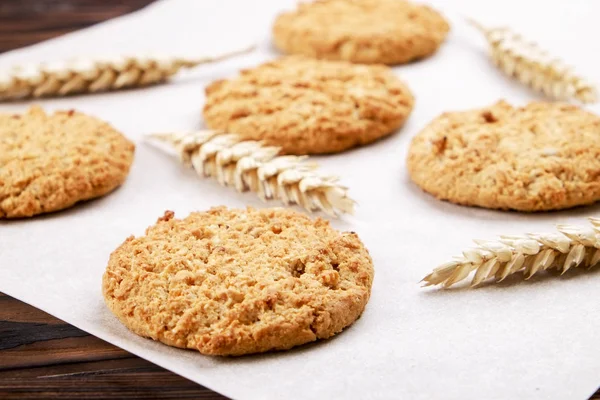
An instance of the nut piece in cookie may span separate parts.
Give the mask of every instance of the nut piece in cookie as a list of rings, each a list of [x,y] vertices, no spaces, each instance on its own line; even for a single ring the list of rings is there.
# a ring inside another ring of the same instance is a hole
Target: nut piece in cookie
[[[532,212],[537,211],[556,210],[594,203],[600,199],[600,117],[573,105],[556,103],[534,102],[522,107],[514,107],[503,101],[490,107],[476,110],[445,113],[435,119],[413,139],[409,152],[407,163],[411,179],[424,190],[441,199],[460,204],[489,208]]]
[[[80,201],[91,199],[107,194],[122,184],[128,175],[134,154],[134,145],[110,125],[96,118],[72,110],[46,114],[40,107],[33,107],[23,114],[0,114],[0,218],[18,218],[65,209]]]
[[[301,155],[339,152],[375,141],[394,132],[402,126],[412,111],[414,99],[409,89],[387,66],[354,65],[346,62],[322,61],[300,56],[291,56],[278,59],[242,72],[238,77],[214,82],[206,88],[206,102],[203,110],[204,120],[209,128],[237,134],[248,140],[260,140],[269,145],[282,147],[283,153]]]
[[[220,207],[204,212],[196,212],[183,219],[175,219],[173,212],[167,212],[140,237],[130,237],[111,254],[103,280],[103,295],[108,306],[124,325],[137,334],[177,347],[193,349],[209,355],[239,355],[285,349],[332,336],[351,324],[361,315],[369,298],[373,277],[372,259],[356,234],[336,232],[324,219],[313,220],[303,214],[287,209],[242,210]]]
[[[312,2],[301,2],[296,10],[279,14],[273,26],[273,38],[275,46],[284,53],[299,54],[321,59],[340,60],[368,64],[377,63],[393,65],[405,63],[426,57],[436,52],[445,39],[449,30],[448,22],[437,12],[428,6],[403,0],[321,0]]]

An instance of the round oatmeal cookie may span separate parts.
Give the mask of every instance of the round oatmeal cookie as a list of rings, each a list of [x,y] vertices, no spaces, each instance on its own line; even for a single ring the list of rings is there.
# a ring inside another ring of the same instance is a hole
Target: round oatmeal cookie
[[[446,37],[449,30],[448,22],[437,12],[428,6],[401,0],[322,0],[320,1],[300,3],[295,11],[283,13],[278,16],[273,27],[273,37],[275,46],[284,53],[293,54],[300,54],[321,59],[342,60],[358,63],[402,64],[431,55],[437,50]]]
[[[177,347],[195,349],[206,355],[241,355],[289,348],[319,339],[329,338],[354,322],[361,314],[369,298],[373,276],[372,260],[356,233],[339,233],[322,219],[312,220],[301,213],[284,209],[241,210],[218,207],[205,212],[194,212],[184,219],[175,219],[173,213],[168,211],[140,237],[130,237],[111,254],[103,280],[103,295],[108,306],[124,325],[137,334]]]
[[[460,204],[499,209],[507,209],[532,212],[563,209],[592,203],[600,199],[600,118],[573,105],[554,103],[535,102],[518,108],[502,101],[488,108],[470,111],[445,113],[434,120],[413,139],[409,152],[407,163],[411,179],[424,190],[441,199]]]
[[[0,218],[18,218],[65,209],[80,201],[90,199],[104,195],[121,185],[127,177],[134,153],[134,145],[108,124],[95,118],[73,111],[63,111],[48,115],[38,106],[30,108],[25,114],[0,114]]]
[[[374,141],[395,131],[404,123],[412,110],[414,99],[406,85],[398,79],[388,67],[357,65],[344,62],[321,61],[300,56],[292,56],[282,58],[242,72],[238,78],[216,81],[207,87],[204,119],[209,128],[238,134],[246,139],[259,140],[282,148],[283,153],[300,155],[338,152]]]

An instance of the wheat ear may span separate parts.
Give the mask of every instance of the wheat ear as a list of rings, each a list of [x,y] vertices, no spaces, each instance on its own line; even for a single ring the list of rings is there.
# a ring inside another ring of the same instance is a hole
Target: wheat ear
[[[554,58],[536,44],[525,40],[524,38],[507,28],[487,28],[473,20],[469,19],[470,23],[484,34],[489,43],[492,60],[502,71],[535,90],[544,94],[550,98],[560,100],[576,99],[583,103],[593,103],[597,101],[597,89],[589,82],[576,74],[573,70],[558,59]]]
[[[79,60],[27,66],[16,66],[6,70],[0,71],[0,101],[57,96],[63,96],[80,93],[90,93],[146,86],[163,82],[167,80],[182,69],[219,61],[251,51],[255,46],[211,57],[194,58],[154,56],[125,56],[92,60]]]
[[[306,156],[278,156],[280,148],[271,146],[266,146],[259,142],[242,140],[238,135],[211,131],[200,131],[189,133],[152,134],[147,137],[167,143],[174,147],[183,163],[194,168],[199,175],[214,178],[222,185],[234,187],[238,192],[253,191],[263,200],[278,199],[287,205],[296,203],[310,212],[320,210],[336,217],[343,213],[353,214],[355,202],[347,196],[347,188],[339,185],[337,177],[319,174],[315,163],[306,162]]]
[[[470,286],[475,286],[494,276],[497,281],[502,281],[509,275],[522,271],[527,279],[540,271],[554,268],[564,273],[574,267],[593,267],[600,262],[600,218],[588,218],[592,225],[592,229],[584,229],[576,226],[562,225],[557,226],[558,232],[546,234],[528,234],[524,236],[502,236],[496,241],[482,241],[476,240],[477,247],[464,251],[462,255],[440,266],[422,280],[426,286],[435,285],[441,285],[448,287],[468,277],[471,272],[476,271]]]

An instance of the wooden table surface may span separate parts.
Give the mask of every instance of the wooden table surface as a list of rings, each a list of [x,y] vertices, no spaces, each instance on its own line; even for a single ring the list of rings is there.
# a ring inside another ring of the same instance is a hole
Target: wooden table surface
[[[90,335],[33,307],[0,293],[0,399],[147,399],[227,399],[220,395]],[[0,0],[0,53],[57,36],[111,18],[136,10],[152,2],[147,0]],[[600,400],[600,389],[590,398]]]
[[[0,399],[196,399],[217,400],[227,398],[88,334],[35,308],[0,293]]]

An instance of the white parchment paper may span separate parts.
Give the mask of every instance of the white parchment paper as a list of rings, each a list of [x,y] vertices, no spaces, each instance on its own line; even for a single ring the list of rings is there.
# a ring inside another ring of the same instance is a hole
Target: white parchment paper
[[[0,290],[52,314],[103,339],[221,393],[239,399],[434,399],[585,399],[600,385],[600,273],[571,271],[561,278],[536,277],[524,283],[517,277],[475,290],[424,290],[417,283],[431,269],[469,246],[472,238],[492,238],[499,234],[552,230],[555,223],[585,223],[584,216],[600,214],[599,205],[565,212],[529,215],[462,207],[438,201],[415,188],[406,174],[405,161],[410,139],[431,119],[442,112],[483,106],[502,98],[520,104],[539,97],[504,77],[488,62],[482,37],[463,22],[462,16],[473,16],[490,25],[507,23],[579,67],[579,71],[600,83],[599,25],[600,1],[479,1],[473,0],[431,1],[450,15],[454,29],[438,55],[394,70],[409,83],[416,96],[416,107],[406,126],[395,135],[370,146],[337,155],[319,158],[324,170],[340,174],[360,206],[355,216],[334,221],[334,227],[358,232],[373,256],[376,272],[372,298],[362,318],[336,338],[287,352],[240,358],[209,358],[192,351],[177,350],[132,334],[117,321],[103,304],[100,286],[108,255],[130,234],[139,234],[168,208],[180,216],[217,205],[265,207],[253,194],[238,194],[209,180],[201,180],[173,159],[140,141],[142,134],[155,131],[188,130],[202,126],[203,88],[214,79],[227,77],[276,55],[270,44],[269,32],[272,19],[282,9],[293,7],[294,0],[222,1],[164,0],[137,13],[51,41],[0,56],[0,65],[61,59],[68,56],[153,51],[212,54],[258,41],[259,49],[251,55],[194,70],[169,85],[124,92],[39,101],[47,110],[76,108],[109,121],[139,145],[129,180],[115,193],[62,212],[25,220],[0,222]],[[0,104],[0,112],[24,111],[29,103]]]

